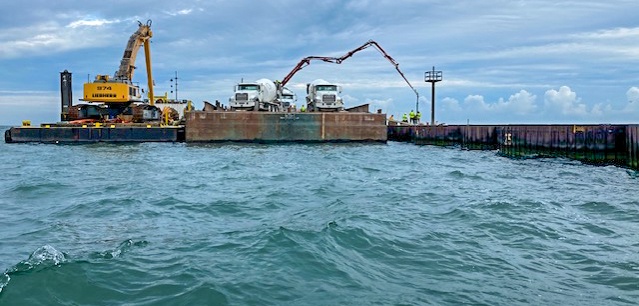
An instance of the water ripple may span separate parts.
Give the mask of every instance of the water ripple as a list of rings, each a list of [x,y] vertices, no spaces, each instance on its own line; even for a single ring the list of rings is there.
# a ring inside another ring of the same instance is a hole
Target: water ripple
[[[631,305],[639,299],[639,204],[636,172],[612,167],[596,167],[562,159],[505,159],[490,151],[472,151],[397,143],[383,145],[317,144],[301,145],[208,144],[198,145],[145,143],[136,145],[45,146],[0,144],[0,173],[7,174],[0,184],[0,228],[0,267],[0,304],[120,305],[463,305]]]

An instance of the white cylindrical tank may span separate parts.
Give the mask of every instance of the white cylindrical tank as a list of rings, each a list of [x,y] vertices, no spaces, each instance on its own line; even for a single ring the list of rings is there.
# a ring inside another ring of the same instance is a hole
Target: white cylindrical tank
[[[262,87],[263,91],[262,92],[262,101],[265,102],[274,102],[277,96],[277,90],[276,86],[274,82],[268,79],[260,79],[255,82],[258,84]]]
[[[314,81],[309,84],[311,85],[331,85],[330,83],[325,80],[321,79],[318,79],[314,80]]]

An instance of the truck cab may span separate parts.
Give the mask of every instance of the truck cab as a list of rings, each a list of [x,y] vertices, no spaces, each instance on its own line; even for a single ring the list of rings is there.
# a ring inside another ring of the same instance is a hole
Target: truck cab
[[[341,86],[326,81],[321,79],[319,79],[307,84],[307,95],[306,100],[309,111],[326,111],[330,112],[341,111],[344,109],[343,99],[338,95],[341,93]]]
[[[279,98],[280,104],[283,109],[287,109],[292,106],[296,102],[297,98],[295,94],[290,90],[287,88],[283,88],[281,94]]]
[[[278,105],[276,102],[276,88],[275,83],[267,79],[261,79],[254,82],[245,83],[245,82],[240,83],[235,86],[233,96],[229,100],[229,105],[232,110],[243,110],[266,111],[278,111]]]

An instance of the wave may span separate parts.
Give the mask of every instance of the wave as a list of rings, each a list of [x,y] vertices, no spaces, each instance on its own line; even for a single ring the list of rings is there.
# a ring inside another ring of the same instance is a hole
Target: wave
[[[473,174],[468,174],[463,172],[459,170],[455,170],[450,172],[449,173],[448,171],[447,176],[458,179],[468,179],[481,181],[485,180],[481,175]]]
[[[144,240],[140,241],[135,241],[128,239],[113,249],[97,252],[90,255],[90,258],[94,258],[111,259],[116,258],[127,252],[135,247],[143,247],[147,246],[150,242]]]
[[[0,294],[9,285],[12,277],[25,277],[34,276],[40,272],[56,267],[60,267],[70,263],[80,262],[86,260],[79,257],[74,260],[69,260],[69,255],[57,249],[50,245],[45,245],[38,248],[29,255],[28,259],[21,261],[8,269],[0,276]],[[86,259],[111,259],[116,258],[126,252],[135,247],[143,247],[147,245],[148,241],[134,241],[129,239],[122,242],[119,246],[114,249],[92,253]]]
[[[0,294],[9,283],[12,275],[22,274],[30,271],[35,272],[50,268],[51,267],[58,266],[67,261],[65,254],[57,250],[53,247],[49,245],[45,245],[32,252],[27,260],[22,261],[5,271],[0,280]]]

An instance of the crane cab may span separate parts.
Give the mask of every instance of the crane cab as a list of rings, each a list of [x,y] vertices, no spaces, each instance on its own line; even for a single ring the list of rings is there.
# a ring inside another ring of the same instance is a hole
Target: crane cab
[[[130,82],[113,80],[107,75],[97,75],[93,83],[84,83],[83,101],[94,102],[115,103],[119,103],[142,102],[142,99],[139,86],[131,84]]]

